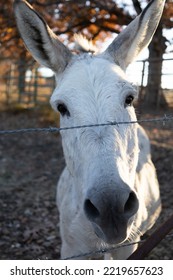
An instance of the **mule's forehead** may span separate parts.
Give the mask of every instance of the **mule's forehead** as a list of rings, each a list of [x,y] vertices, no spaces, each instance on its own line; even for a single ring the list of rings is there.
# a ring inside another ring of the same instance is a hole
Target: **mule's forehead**
[[[55,90],[51,100],[52,102],[58,98],[67,96],[69,97],[75,94],[76,98],[85,97],[85,95],[91,95],[97,99],[99,95],[107,95],[114,94],[114,98],[118,97],[118,93],[125,91],[130,91],[134,90],[131,84],[127,80],[125,74],[120,67],[102,58],[90,56],[81,57],[77,58],[66,70],[61,78],[57,80],[57,87]]]

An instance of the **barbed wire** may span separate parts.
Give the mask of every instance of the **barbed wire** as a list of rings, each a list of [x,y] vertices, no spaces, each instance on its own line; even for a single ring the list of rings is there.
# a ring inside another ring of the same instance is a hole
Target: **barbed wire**
[[[159,122],[163,124],[161,125],[165,125],[167,121],[168,122],[173,121],[173,116],[170,116],[164,115],[164,117],[148,119],[144,119],[131,121],[116,122],[111,122],[96,124],[89,124],[77,126],[65,127],[55,128],[57,127],[38,128],[25,128],[21,129],[5,130],[0,130],[0,135],[5,135],[22,133],[26,133],[43,132],[49,132],[53,133],[68,130],[78,129],[87,128],[97,127],[110,126],[129,125],[135,124],[150,123],[157,123]]]
[[[125,244],[120,244],[115,246],[115,245],[111,247],[103,248],[96,250],[88,252],[75,255],[65,258],[61,259],[64,260],[68,260],[77,259],[85,257],[91,257],[95,255],[100,255],[98,254],[102,255],[106,253],[110,253],[117,250],[121,248],[124,248],[129,246],[138,245],[146,242],[147,238],[145,238],[145,239],[133,242],[123,243]],[[168,239],[173,237],[173,233],[166,235],[164,239]]]
[[[65,127],[56,128],[58,127],[35,128],[25,128],[21,129],[5,130],[0,130],[0,135],[6,135],[17,134],[26,133],[45,132],[54,133],[62,131],[86,128],[98,127],[109,126],[130,125],[134,124],[151,123],[162,123],[163,127],[168,122],[173,121],[173,116],[167,116],[166,113],[163,117],[157,118],[145,119],[130,121],[116,122],[111,122],[96,124],[89,124],[77,126]],[[80,258],[89,257],[95,255],[109,253],[123,247],[132,246],[138,244],[145,243],[146,239],[138,241],[125,243],[115,246],[103,248],[97,250],[79,254],[64,258],[64,260],[78,259]],[[172,238],[173,234],[169,234],[164,238]]]
[[[146,241],[147,240],[141,240],[139,241],[126,243],[110,247],[100,249],[84,253],[83,253],[62,259],[63,260],[68,260],[77,259],[85,257],[89,257],[100,254],[101,255],[106,254],[104,253],[109,253],[113,251],[115,251],[121,248],[130,246],[138,244],[140,244]]]

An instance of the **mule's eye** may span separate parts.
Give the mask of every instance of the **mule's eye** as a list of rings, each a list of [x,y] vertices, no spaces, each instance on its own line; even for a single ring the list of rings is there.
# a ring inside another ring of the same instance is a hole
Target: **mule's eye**
[[[63,117],[64,116],[67,115],[65,116],[70,116],[70,114],[66,105],[62,103],[60,103],[57,105],[57,109]]]
[[[133,100],[134,100],[134,96],[132,95],[128,95],[126,98],[125,103],[125,107],[130,106],[132,106]]]

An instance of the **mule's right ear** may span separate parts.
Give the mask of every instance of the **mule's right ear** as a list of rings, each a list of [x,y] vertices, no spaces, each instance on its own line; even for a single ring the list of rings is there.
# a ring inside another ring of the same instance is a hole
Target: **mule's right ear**
[[[54,72],[59,73],[63,72],[65,68],[71,59],[72,55],[68,48],[61,43],[58,38],[49,27],[40,15],[24,0],[14,0],[14,9],[17,26],[27,49],[28,49],[36,60],[41,64],[53,70]]]

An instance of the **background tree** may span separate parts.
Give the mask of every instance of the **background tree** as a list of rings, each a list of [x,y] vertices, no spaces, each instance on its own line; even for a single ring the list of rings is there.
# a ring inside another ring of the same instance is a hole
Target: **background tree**
[[[169,43],[169,42],[165,37],[163,34],[163,29],[166,28],[168,29],[173,27],[173,23],[172,19],[173,15],[173,4],[172,0],[168,0],[165,7],[164,11],[163,16],[154,36],[149,46],[149,60],[148,73],[147,86],[144,98],[144,104],[151,107],[163,107],[167,106],[166,102],[161,86],[162,72],[162,68],[163,56]],[[142,11],[141,5],[141,1],[137,0],[132,0],[135,9],[138,14]]]
[[[101,0],[75,0],[64,1],[56,0],[29,0],[28,2],[34,6],[40,12],[57,35],[62,35],[61,38],[65,44],[70,44],[73,40],[73,33],[83,33],[88,39],[92,39],[94,41],[105,41],[115,33],[119,33],[124,25],[127,25],[136,15],[135,10],[137,14],[141,12],[143,3],[149,1],[137,0],[131,0],[131,8],[134,7],[134,11],[127,6],[127,1]],[[19,82],[21,90],[24,91],[24,78],[22,82],[21,73],[25,73],[25,72],[28,67],[33,64],[33,60],[24,47],[17,30],[14,18],[12,6],[13,0],[1,0],[0,5],[0,61],[7,59],[10,61],[17,61],[20,80]],[[165,9],[163,17],[160,25],[149,48],[149,65],[148,88],[145,97],[145,101],[152,106],[154,106],[160,102],[164,103],[164,99],[160,90],[162,66],[162,58],[166,48],[166,41],[163,35],[163,28],[169,28],[173,27],[173,23],[172,19],[173,15],[173,4],[172,0],[168,0]],[[160,64],[155,62],[157,58],[160,62]]]
[[[112,0],[106,1],[102,0],[88,1],[79,0],[75,1],[41,0],[29,0],[28,2],[34,6],[44,17],[50,26],[57,35],[65,34],[62,39],[66,45],[73,41],[73,33],[82,33],[86,35],[88,39],[105,41],[111,34],[113,32],[119,33],[122,25],[126,25],[133,19],[130,15],[122,9]],[[25,90],[25,73],[29,66],[33,64],[33,60],[30,55],[25,49],[18,33],[15,22],[12,6],[14,0],[1,0],[0,5],[0,61],[5,60],[17,62],[19,75],[19,93],[22,94]],[[8,66],[6,71],[8,71]]]
[[[28,2],[34,6],[40,12],[57,35],[65,34],[68,35],[62,38],[68,43],[73,40],[72,38],[74,33],[79,33],[81,32],[86,35],[88,39],[97,40],[95,39],[104,40],[113,32],[119,33],[123,25],[127,25],[132,19],[128,12],[119,7],[113,0],[104,1],[104,0],[85,1],[81,0],[74,1],[42,0],[29,0]],[[13,0],[1,0],[0,5],[0,59],[10,58],[14,60],[18,59],[23,51],[24,47],[17,30],[14,18],[12,6]],[[64,38],[68,39],[67,42]]]

